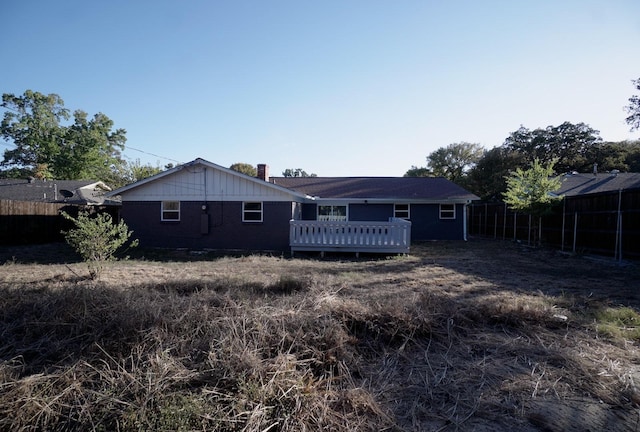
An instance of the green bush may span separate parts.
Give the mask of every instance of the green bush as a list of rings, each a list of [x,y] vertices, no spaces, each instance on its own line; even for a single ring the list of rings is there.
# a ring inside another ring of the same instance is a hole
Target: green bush
[[[88,266],[91,279],[98,279],[104,268],[104,264],[115,259],[114,254],[128,242],[133,233],[122,220],[118,223],[114,223],[110,215],[106,213],[91,215],[87,212],[80,212],[76,219],[63,212],[62,216],[73,222],[76,227],[68,231],[63,231],[67,243],[74,248]],[[138,239],[129,242],[129,247],[134,247],[138,245]]]

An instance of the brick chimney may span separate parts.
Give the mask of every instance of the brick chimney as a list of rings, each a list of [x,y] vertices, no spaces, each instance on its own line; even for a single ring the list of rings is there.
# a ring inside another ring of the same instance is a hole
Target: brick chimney
[[[269,182],[269,169],[268,165],[264,164],[258,164],[257,167],[257,177],[262,180]]]

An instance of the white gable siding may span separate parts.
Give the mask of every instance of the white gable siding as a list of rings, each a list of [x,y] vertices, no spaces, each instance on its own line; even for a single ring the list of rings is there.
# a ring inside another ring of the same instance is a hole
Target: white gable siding
[[[246,201],[250,200],[263,201],[298,201],[297,197],[260,180],[218,170],[213,168],[200,165],[193,165],[171,174],[135,188],[124,192],[121,196],[123,201],[155,201],[168,200],[191,201]]]

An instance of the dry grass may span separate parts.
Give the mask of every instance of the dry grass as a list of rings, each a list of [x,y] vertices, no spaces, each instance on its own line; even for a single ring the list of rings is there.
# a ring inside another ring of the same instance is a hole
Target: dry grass
[[[432,243],[415,246],[411,256],[363,259],[338,257],[322,260],[261,256],[213,257],[183,253],[112,263],[99,283],[86,279],[86,269],[61,247],[4,249],[0,257],[0,391],[0,430],[56,430],[139,431],[147,430],[282,431],[347,430],[371,431],[468,430],[637,430],[640,366],[637,345],[639,271],[635,266],[624,267],[504,243],[475,240],[467,243]]]

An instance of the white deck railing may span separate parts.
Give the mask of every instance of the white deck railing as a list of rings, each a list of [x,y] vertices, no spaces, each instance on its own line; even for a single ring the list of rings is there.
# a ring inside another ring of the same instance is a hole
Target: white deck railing
[[[396,218],[391,218],[389,222],[366,222],[314,221],[290,220],[290,245],[292,253],[296,251],[341,251],[350,252],[409,253],[411,234],[411,222]]]

